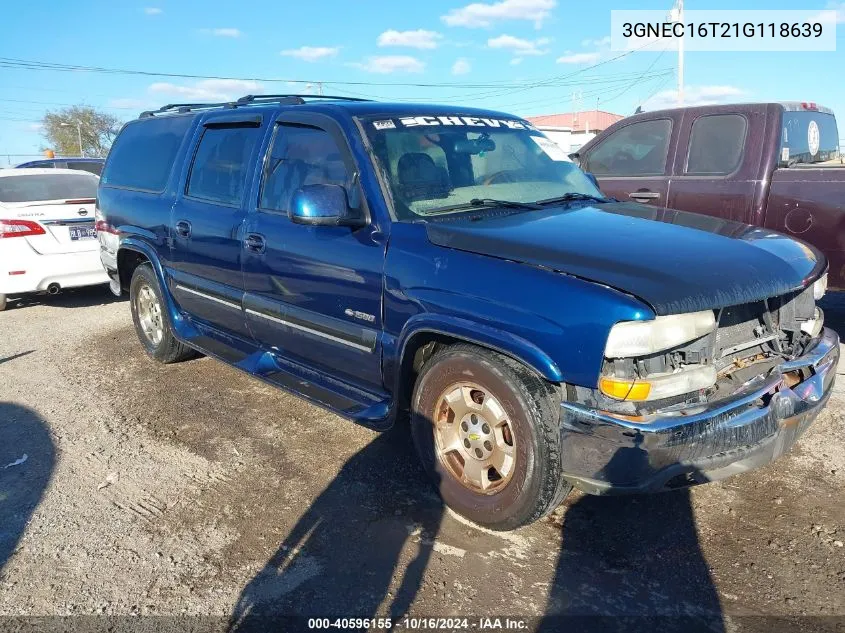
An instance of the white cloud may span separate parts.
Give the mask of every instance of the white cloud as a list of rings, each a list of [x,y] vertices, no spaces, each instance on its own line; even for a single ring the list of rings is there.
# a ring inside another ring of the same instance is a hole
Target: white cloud
[[[488,39],[487,46],[494,49],[503,49],[513,53],[518,56],[537,56],[547,54],[548,50],[543,48],[552,41],[548,38],[542,38],[535,40],[528,40],[522,39],[509,35],[502,35],[495,38]]]
[[[191,85],[181,85],[165,82],[157,82],[150,85],[148,89],[151,93],[176,96],[183,100],[204,102],[229,101],[247,94],[259,94],[264,92],[264,87],[260,82],[244,80],[224,79],[209,79],[198,81]]]
[[[611,42],[611,38],[609,35],[599,39],[586,39],[581,42],[582,46],[586,48],[593,47],[608,47]]]
[[[32,132],[38,132],[43,131],[44,127],[42,123],[38,123],[32,122],[34,123],[30,123],[26,124],[25,129]]]
[[[441,16],[441,20],[449,26],[462,26],[470,28],[479,28],[488,27],[497,22],[508,20],[525,20],[532,21],[536,28],[540,28],[545,20],[549,17],[551,11],[557,4],[556,0],[503,0],[495,3],[473,3],[460,8],[451,10],[445,15]]]
[[[471,70],[471,64],[467,59],[461,58],[456,60],[452,67],[451,71],[453,75],[461,75],[468,74]]]
[[[146,15],[158,15],[163,13],[163,10],[161,8],[153,7],[145,7],[143,10]]]
[[[244,34],[239,30],[240,29],[227,27],[225,28],[201,29],[201,33],[212,35],[217,37],[238,38]]]
[[[702,85],[698,86],[686,86],[684,92],[684,106],[696,106],[723,103],[734,101],[745,95],[744,91],[738,87],[727,85]],[[658,93],[649,99],[642,105],[645,110],[654,110],[678,107],[678,90],[667,90]]]
[[[517,66],[521,64],[524,60],[524,59],[520,57],[516,57],[512,59],[511,58],[510,65],[515,66]]]
[[[807,20],[807,22],[811,22],[832,23],[841,24],[845,23],[845,2],[837,1],[829,1],[826,7],[826,11],[818,13]],[[836,13],[829,13],[832,11]]]
[[[566,54],[558,58],[556,62],[560,64],[588,64],[597,62],[603,54],[599,52],[591,52],[573,53],[569,51]]]
[[[303,61],[310,62],[316,62],[323,59],[336,56],[340,50],[339,47],[325,47],[303,46],[297,49],[290,49],[282,51],[280,55],[294,57]]]
[[[381,56],[369,57],[364,63],[350,63],[349,66],[372,73],[381,74],[389,74],[397,72],[414,73],[419,73],[423,72],[426,64],[414,57],[398,55],[399,56]]]
[[[410,31],[403,31],[389,30],[380,34],[377,41],[378,47],[386,47],[390,46],[415,48],[420,49],[435,49],[443,36],[439,33],[421,29]]]

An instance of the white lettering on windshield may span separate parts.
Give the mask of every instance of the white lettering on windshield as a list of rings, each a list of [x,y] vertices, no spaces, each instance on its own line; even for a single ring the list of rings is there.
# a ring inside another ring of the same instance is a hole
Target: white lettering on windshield
[[[464,126],[497,128],[504,127],[511,129],[520,130],[531,129],[526,123],[515,120],[486,118],[482,117],[451,116],[423,116],[401,117],[398,124],[405,127],[428,126]]]

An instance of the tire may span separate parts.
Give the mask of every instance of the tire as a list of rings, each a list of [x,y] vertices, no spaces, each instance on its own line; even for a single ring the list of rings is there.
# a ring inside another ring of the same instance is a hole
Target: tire
[[[7,296],[4,294],[0,294],[0,311],[4,311],[6,309],[7,305]]]
[[[149,356],[157,361],[166,364],[183,361],[195,357],[196,352],[175,338],[158,280],[150,264],[141,264],[134,271],[130,284],[130,303],[133,321],[138,338]]]
[[[556,508],[573,487],[562,478],[559,420],[560,390],[517,361],[492,351],[466,344],[458,344],[436,352],[422,367],[414,389],[411,408],[411,431],[415,447],[426,471],[435,483],[445,503],[459,514],[482,526],[495,530],[509,530],[534,522]]]

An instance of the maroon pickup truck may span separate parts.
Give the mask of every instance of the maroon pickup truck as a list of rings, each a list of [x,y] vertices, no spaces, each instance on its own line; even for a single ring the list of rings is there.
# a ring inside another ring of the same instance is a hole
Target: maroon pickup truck
[[[634,115],[611,126],[570,157],[597,178],[604,193],[620,199],[631,199],[659,207],[690,211],[773,229],[799,238],[819,248],[830,259],[829,285],[845,290],[845,167],[840,156],[837,123],[832,111],[812,103],[771,103],[706,106],[663,110]]]

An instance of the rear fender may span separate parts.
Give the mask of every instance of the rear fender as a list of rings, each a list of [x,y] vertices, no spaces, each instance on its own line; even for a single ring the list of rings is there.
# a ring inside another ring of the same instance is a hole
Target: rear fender
[[[181,311],[175,303],[169,288],[165,272],[160,260],[154,248],[144,241],[131,237],[122,240],[118,252],[118,257],[121,250],[130,250],[144,255],[150,263],[159,283],[164,306],[170,319],[176,338],[184,342],[199,335],[199,333]]]

